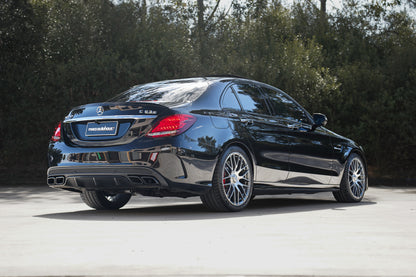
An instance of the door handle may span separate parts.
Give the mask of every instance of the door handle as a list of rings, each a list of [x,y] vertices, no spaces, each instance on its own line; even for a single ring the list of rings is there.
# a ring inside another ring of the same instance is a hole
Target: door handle
[[[295,130],[299,129],[301,125],[297,124],[290,124],[286,125],[287,127],[287,128]]]
[[[337,145],[332,148],[337,151],[342,151],[342,146],[341,145]]]
[[[253,124],[253,120],[245,118],[240,118],[240,120],[241,122],[247,124],[245,125],[249,125]]]

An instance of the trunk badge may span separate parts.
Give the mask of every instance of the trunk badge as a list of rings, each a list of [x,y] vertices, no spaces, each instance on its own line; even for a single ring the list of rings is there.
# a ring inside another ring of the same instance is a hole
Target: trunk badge
[[[101,116],[104,112],[104,108],[102,106],[98,106],[96,110],[97,115]]]

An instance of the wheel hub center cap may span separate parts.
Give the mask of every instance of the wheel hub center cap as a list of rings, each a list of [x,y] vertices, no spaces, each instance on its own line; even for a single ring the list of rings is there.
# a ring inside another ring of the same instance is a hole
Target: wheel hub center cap
[[[234,172],[232,175],[231,173],[230,180],[231,178],[231,183],[234,184],[238,182],[238,178],[236,174]]]
[[[358,178],[358,175],[354,173],[353,176],[353,182],[357,182]]]

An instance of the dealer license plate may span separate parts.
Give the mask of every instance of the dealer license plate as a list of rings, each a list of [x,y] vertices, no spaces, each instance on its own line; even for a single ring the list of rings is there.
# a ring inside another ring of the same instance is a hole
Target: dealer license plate
[[[85,135],[88,136],[115,136],[117,133],[118,126],[118,122],[117,121],[113,121],[109,122],[107,121],[105,122],[91,122],[87,123],[86,131]]]

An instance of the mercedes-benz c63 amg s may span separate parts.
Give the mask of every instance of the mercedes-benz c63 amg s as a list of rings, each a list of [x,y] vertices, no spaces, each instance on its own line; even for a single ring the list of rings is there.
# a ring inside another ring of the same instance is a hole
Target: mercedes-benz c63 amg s
[[[310,193],[331,191],[336,200],[344,202],[357,202],[362,200],[368,185],[366,162],[362,148],[353,141],[325,128],[327,117],[319,113],[311,115],[287,94],[272,86],[252,80],[234,77],[202,77],[155,82],[136,86],[103,103],[88,104],[74,108],[57,126],[49,144],[49,168],[47,174],[47,183],[51,187],[80,193],[83,201],[89,206],[96,209],[117,209],[125,205],[133,194],[158,197],[171,196],[185,197],[199,196],[206,207],[218,211],[239,211],[246,207],[254,195],[290,193]]]

